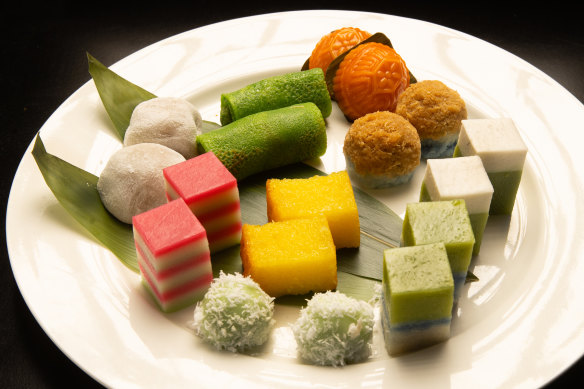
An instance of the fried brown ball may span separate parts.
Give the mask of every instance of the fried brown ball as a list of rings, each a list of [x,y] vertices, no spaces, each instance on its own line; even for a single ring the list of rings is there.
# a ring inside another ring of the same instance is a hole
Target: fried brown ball
[[[360,179],[360,183],[367,187],[385,187],[399,184],[408,181],[411,175],[420,162],[421,148],[419,136],[415,128],[404,118],[394,113],[387,111],[378,111],[364,116],[354,121],[346,135],[343,149],[347,162],[349,173]]]
[[[459,133],[461,126],[461,121],[467,118],[467,112],[465,102],[460,96],[458,92],[450,88],[440,81],[436,80],[424,80],[411,85],[399,96],[395,112],[410,122],[416,129],[421,140],[428,139],[437,140],[446,136]]]

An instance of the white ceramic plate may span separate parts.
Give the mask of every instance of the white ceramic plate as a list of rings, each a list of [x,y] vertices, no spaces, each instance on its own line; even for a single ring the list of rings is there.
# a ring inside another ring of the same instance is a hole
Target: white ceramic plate
[[[233,90],[267,76],[298,70],[322,35],[342,26],[356,26],[368,31],[386,33],[418,79],[439,79],[458,91],[467,103],[470,117],[512,117],[530,149],[514,213],[510,218],[490,218],[480,256],[475,259],[472,268],[481,281],[466,286],[453,321],[451,339],[446,343],[398,358],[387,357],[379,330],[375,333],[373,357],[367,362],[343,368],[326,368],[303,365],[296,358],[294,341],[289,325],[299,313],[295,307],[276,306],[277,326],[264,353],[254,356],[217,352],[207,347],[188,330],[192,309],[165,316],[158,311],[141,288],[139,278],[96,242],[62,209],[46,186],[29,151],[24,156],[14,180],[7,212],[7,240],[13,271],[24,298],[38,322],[60,349],[87,373],[106,386],[127,388],[276,386],[281,387],[538,387],[558,375],[584,352],[584,273],[582,223],[584,173],[575,167],[584,165],[581,131],[576,127],[584,122],[584,107],[557,83],[521,59],[476,38],[429,23],[379,14],[336,11],[308,11],[265,15],[224,22],[189,31],[147,47],[115,64],[112,69],[131,81],[160,96],[184,96],[195,104],[205,119],[218,122],[220,92]],[[91,80],[72,95],[42,127],[41,134],[48,151],[98,176],[111,154],[121,146]],[[341,143],[348,124],[337,108],[328,120],[329,148],[321,166],[327,172],[345,169]],[[374,193],[402,216],[407,202],[417,201],[423,169],[420,165],[411,185]]]

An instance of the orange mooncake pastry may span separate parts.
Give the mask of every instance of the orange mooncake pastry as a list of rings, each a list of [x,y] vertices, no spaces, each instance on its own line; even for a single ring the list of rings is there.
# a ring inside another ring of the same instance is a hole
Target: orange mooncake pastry
[[[334,59],[359,43],[365,40],[371,36],[371,33],[352,27],[342,27],[344,28],[337,29],[322,37],[315,47],[309,59],[309,69],[320,67],[326,73],[327,68]]]
[[[349,52],[341,62],[333,80],[334,97],[345,116],[350,120],[354,120],[368,113],[379,111],[387,111],[394,112],[397,104],[398,96],[410,85],[410,75],[405,62],[394,49],[384,44],[372,42],[359,45]]]

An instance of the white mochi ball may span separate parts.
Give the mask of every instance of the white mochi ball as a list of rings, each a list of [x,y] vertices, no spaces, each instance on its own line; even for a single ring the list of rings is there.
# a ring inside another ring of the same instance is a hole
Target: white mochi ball
[[[143,143],[157,143],[168,147],[178,152],[187,159],[197,156],[196,143],[196,137],[201,133],[202,123],[202,117],[196,108],[190,103],[184,99],[169,97],[157,97],[138,104],[133,111],[124,139],[124,146],[128,146]]]
[[[185,161],[184,157],[177,152],[163,145],[151,143],[143,143],[122,148],[114,153],[105,166],[98,180],[97,189],[105,208],[118,219],[131,225],[133,216],[149,210],[166,203],[165,184],[162,170],[167,167]]]

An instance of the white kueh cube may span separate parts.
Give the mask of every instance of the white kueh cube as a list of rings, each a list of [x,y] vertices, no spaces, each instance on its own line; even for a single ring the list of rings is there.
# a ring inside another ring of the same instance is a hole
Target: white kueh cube
[[[427,161],[426,171],[422,184],[420,196],[420,201],[438,201],[462,199],[466,204],[475,237],[475,245],[473,251],[475,255],[479,253],[483,233],[488,218],[490,205],[493,193],[493,187],[485,170],[480,157],[476,156],[440,159],[431,159]]]
[[[479,119],[463,120],[458,142],[453,157],[476,156],[480,157],[494,189],[493,197],[490,208],[490,214],[510,214],[513,209],[527,153],[527,148],[511,118],[496,118],[492,119]]]

